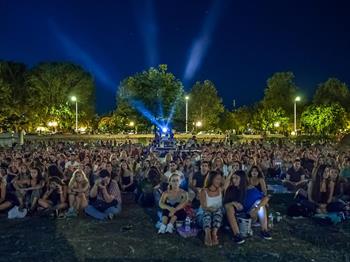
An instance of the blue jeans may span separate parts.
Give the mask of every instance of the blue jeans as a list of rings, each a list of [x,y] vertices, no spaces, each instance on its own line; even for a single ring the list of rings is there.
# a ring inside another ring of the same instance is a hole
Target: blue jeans
[[[88,205],[85,209],[85,213],[92,217],[97,219],[99,220],[103,220],[107,219],[110,214],[111,214],[115,215],[121,212],[121,205],[118,205],[114,207],[110,207],[103,212],[100,211],[95,208],[91,205]]]

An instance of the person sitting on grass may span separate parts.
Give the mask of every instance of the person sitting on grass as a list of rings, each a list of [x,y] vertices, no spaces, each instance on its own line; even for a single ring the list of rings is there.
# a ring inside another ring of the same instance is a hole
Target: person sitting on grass
[[[85,213],[92,217],[100,220],[111,219],[116,215],[121,212],[121,205],[122,205],[120,189],[116,181],[111,179],[109,172],[104,169],[99,172],[99,178],[95,180],[94,184],[90,191],[90,198],[88,206],[85,209]]]
[[[43,187],[44,187],[45,183],[44,179],[39,168],[31,166],[30,171],[30,185],[25,190],[27,193],[27,195],[30,200],[29,214],[30,214],[34,213],[37,207],[38,201],[41,196]]]
[[[67,208],[66,197],[66,191],[65,191],[63,186],[63,182],[60,178],[56,177],[51,177],[49,180],[48,186],[42,198],[41,197],[38,201],[39,206],[45,211],[51,213],[52,211],[54,215],[59,218],[63,217],[65,215],[61,212]]]
[[[176,172],[169,177],[169,181],[168,190],[162,193],[159,203],[159,206],[162,210],[162,223],[158,232],[158,233],[162,234],[167,233],[173,233],[174,227],[174,223],[178,220],[183,222],[186,218],[186,213],[184,209],[188,202],[188,193],[180,188],[180,177]]]
[[[261,232],[261,236],[265,239],[269,240],[272,237],[268,231],[267,218],[267,212],[265,207],[270,199],[264,196],[263,193],[258,190],[254,187],[247,185],[247,177],[244,171],[235,171],[230,178],[230,183],[228,187],[225,192],[224,201],[225,208],[227,217],[229,224],[234,236],[234,240],[237,244],[241,244],[245,242],[240,233],[236,217],[237,213],[244,213],[250,216],[254,220],[258,219],[260,223],[262,231]]]
[[[220,172],[216,171],[211,171],[206,181],[205,187],[200,193],[200,198],[201,206],[204,211],[203,222],[203,228],[205,232],[205,242],[204,240],[206,246],[214,246],[219,244],[217,233],[222,224],[223,215],[222,194],[222,177]]]
[[[256,187],[257,189],[263,193],[264,193],[265,197],[267,194],[267,189],[266,184],[263,173],[261,172],[257,166],[252,166],[252,167],[248,173],[248,181],[249,185]]]
[[[77,215],[80,211],[85,209],[87,207],[88,203],[87,199],[89,187],[89,182],[84,172],[81,169],[77,169],[73,174],[68,186],[68,194],[69,208],[67,213],[66,214],[67,217],[77,216]]]
[[[22,211],[25,209],[27,204],[26,201],[27,190],[26,189],[30,187],[30,175],[27,168],[23,163],[20,168],[20,170],[19,174],[15,177],[13,181],[13,185],[16,191],[16,195],[19,203],[19,210]]]
[[[120,175],[121,183],[121,187],[123,192],[134,192],[135,188],[134,175],[132,171],[125,160],[122,160],[121,163]]]
[[[8,198],[9,195],[7,193],[7,182],[5,176],[5,170],[1,168],[0,173],[0,212],[9,209],[11,206],[12,208],[12,200],[11,202]]]
[[[301,166],[301,162],[300,159],[296,159],[293,164],[293,165],[287,172],[286,178],[283,181],[284,186],[290,191],[294,192],[301,188],[306,189],[307,184],[307,180],[305,178],[305,174],[304,170]]]
[[[311,207],[316,213],[327,213],[328,209],[331,205],[334,192],[334,187],[335,185],[331,178],[331,168],[327,165],[321,165],[318,169],[316,174],[311,181],[308,186],[308,202],[305,203],[311,203],[311,205],[307,205],[307,207]]]

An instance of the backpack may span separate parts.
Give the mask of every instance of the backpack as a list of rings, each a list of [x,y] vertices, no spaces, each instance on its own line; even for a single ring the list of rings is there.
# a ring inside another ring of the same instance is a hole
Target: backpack
[[[299,203],[295,203],[291,205],[290,205],[287,210],[287,215],[291,217],[301,217],[299,216],[306,217],[311,217],[313,214],[313,212],[309,209],[303,205]]]

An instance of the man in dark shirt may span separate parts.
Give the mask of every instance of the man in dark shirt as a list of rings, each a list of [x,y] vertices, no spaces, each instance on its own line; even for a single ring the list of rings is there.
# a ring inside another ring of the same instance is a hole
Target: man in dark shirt
[[[286,178],[283,182],[284,186],[290,191],[294,192],[301,188],[302,188],[306,189],[307,181],[305,178],[305,172],[303,168],[301,167],[301,163],[300,159],[296,159],[293,164],[293,165],[287,172]]]
[[[315,162],[312,158],[309,152],[307,151],[306,151],[301,159],[301,165],[305,171],[306,173],[304,174],[308,177],[310,177],[312,173],[314,166],[314,162]]]
[[[205,161],[202,161],[200,171],[195,173],[192,177],[191,175],[189,180],[190,184],[190,189],[192,189],[195,194],[195,197],[193,203],[194,206],[198,206],[199,204],[200,189],[204,188],[205,181],[210,170],[210,167],[209,162]]]

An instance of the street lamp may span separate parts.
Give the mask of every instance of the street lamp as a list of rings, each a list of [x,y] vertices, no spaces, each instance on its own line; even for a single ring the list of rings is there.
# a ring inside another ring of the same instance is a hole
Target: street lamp
[[[189,95],[185,96],[186,106],[186,133],[188,133],[188,104],[189,96],[187,96]]]
[[[295,97],[294,102],[294,133],[297,134],[297,110],[296,105],[297,107],[297,102],[300,102],[301,100],[300,96],[296,96],[298,97]]]
[[[75,127],[76,125],[75,130],[77,134],[78,132],[78,103],[77,98],[76,96],[72,96],[71,99],[71,101],[75,102],[76,108],[76,122]]]

